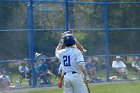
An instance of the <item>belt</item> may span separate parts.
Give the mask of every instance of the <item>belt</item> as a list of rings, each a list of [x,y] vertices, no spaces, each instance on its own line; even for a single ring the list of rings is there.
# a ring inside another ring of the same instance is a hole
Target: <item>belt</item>
[[[74,74],[78,72],[73,71],[69,73],[71,73]],[[64,72],[64,75],[66,75],[66,72]]]

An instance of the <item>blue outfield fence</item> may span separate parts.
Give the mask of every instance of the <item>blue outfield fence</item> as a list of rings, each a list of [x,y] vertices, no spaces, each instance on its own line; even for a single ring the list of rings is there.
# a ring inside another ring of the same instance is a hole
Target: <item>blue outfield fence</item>
[[[138,23],[140,12],[137,8],[140,6],[140,2],[136,2],[136,0],[131,2],[121,2],[113,0],[94,0],[94,2],[86,0],[26,0],[0,0],[0,33],[1,40],[0,49],[1,54],[0,55],[0,63],[1,67],[5,63],[9,64],[15,62],[13,65],[15,66],[17,63],[22,61],[30,64],[30,68],[32,68],[32,75],[35,77],[35,70],[34,63],[36,63],[36,59],[35,52],[41,53],[45,55],[50,59],[55,56],[55,48],[58,42],[60,36],[62,32],[72,29],[75,31],[77,37],[84,47],[88,50],[85,55],[89,57],[91,56],[99,61],[94,65],[97,65],[97,74],[105,81],[110,81],[110,77],[112,74],[111,64],[115,56],[122,56],[125,60],[129,61],[133,61],[133,57],[140,56],[138,48],[140,46],[136,43],[139,41],[138,34],[140,29],[139,21]],[[36,87],[35,78],[32,78],[32,87]],[[104,75],[99,73],[100,69],[105,72],[106,77],[101,77]],[[128,37],[133,37],[134,39],[123,37],[128,34]],[[130,66],[130,63],[125,62]],[[129,15],[126,13],[130,12]]]

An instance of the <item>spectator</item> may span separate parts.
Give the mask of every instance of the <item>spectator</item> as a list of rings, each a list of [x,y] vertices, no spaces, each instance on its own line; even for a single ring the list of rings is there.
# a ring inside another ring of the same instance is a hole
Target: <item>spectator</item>
[[[139,57],[137,55],[134,59],[134,61],[132,63],[132,67],[134,70],[134,72],[135,70],[138,74],[140,80],[140,64]]]
[[[90,78],[89,82],[94,82],[98,80],[97,77],[96,73],[96,69],[93,63],[93,59],[91,57],[87,59],[87,62],[85,66],[88,74]]]
[[[54,63],[52,70],[53,74],[57,76],[58,77],[62,76],[61,75],[60,69],[59,68],[61,63],[59,62],[55,62],[57,63]]]
[[[35,82],[35,86],[37,83],[38,79],[40,79],[40,82],[38,83],[43,84],[47,84],[48,83],[47,78],[46,74],[47,76],[47,72],[46,72],[48,69],[48,65],[46,63],[46,56],[40,53],[36,52],[35,55],[36,62],[34,64],[35,74],[34,72],[35,77],[31,77],[34,78]],[[33,70],[29,71],[32,72],[32,71]]]
[[[27,73],[29,72],[28,66],[27,68],[26,63],[21,63],[21,65],[19,67],[19,71],[21,78],[26,78],[27,77]]]
[[[6,73],[6,71],[3,71],[1,76],[0,77],[1,82],[4,89],[9,90],[10,88],[11,81],[10,78]]]
[[[41,54],[37,52],[35,54],[36,63],[35,61],[34,68],[37,69],[40,63],[41,58]]]
[[[50,83],[48,79],[49,73],[50,73],[48,69],[48,65],[46,64],[46,60],[41,60],[38,68],[39,76],[40,78],[43,82],[43,84],[47,84]],[[41,82],[41,84],[42,84],[42,83]]]
[[[116,74],[120,76],[124,79],[128,79],[127,76],[127,68],[123,61],[122,62],[122,58],[120,56],[116,56],[116,60],[114,62],[113,60],[112,66],[113,70]]]

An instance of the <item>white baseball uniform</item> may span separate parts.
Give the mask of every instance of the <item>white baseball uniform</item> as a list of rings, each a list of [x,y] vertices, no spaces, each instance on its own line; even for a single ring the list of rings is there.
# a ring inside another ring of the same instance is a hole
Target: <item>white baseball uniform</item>
[[[114,68],[117,72],[122,73],[124,73],[126,76],[128,73],[126,67],[126,65],[122,62],[124,61],[113,61],[112,64],[112,68]]]
[[[121,61],[113,61],[112,63],[112,67],[116,68],[121,67],[126,67],[126,65]]]
[[[68,47],[67,47],[64,49],[57,51],[56,52],[56,57],[59,58],[60,62],[61,62],[62,70],[64,73],[64,93],[88,93],[86,87],[85,82],[84,84],[83,74],[80,69],[78,65],[78,63],[85,63],[84,60],[82,53],[77,49],[75,45],[74,46]]]

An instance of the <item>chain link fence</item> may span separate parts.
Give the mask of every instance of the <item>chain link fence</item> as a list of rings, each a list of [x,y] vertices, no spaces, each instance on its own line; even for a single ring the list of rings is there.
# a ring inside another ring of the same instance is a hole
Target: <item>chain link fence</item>
[[[133,69],[132,62],[136,60],[135,57],[139,56],[139,49],[140,45],[139,42],[139,24],[140,19],[139,16],[140,15],[139,8],[140,4],[137,0],[133,0],[133,2],[121,2],[117,0],[109,0],[108,5],[108,22],[108,31],[109,41],[106,40],[105,21],[105,13],[104,0],[70,0],[68,14],[69,12],[69,17],[67,20],[66,17],[65,0],[33,0],[33,36],[33,42],[29,42],[30,38],[29,33],[30,29],[30,11],[31,11],[29,7],[30,3],[26,0],[2,0],[0,3],[0,41],[1,39],[0,48],[0,71],[2,75],[5,70],[10,77],[12,84],[10,85],[17,87],[23,87],[32,86],[34,79],[34,84],[37,86],[48,85],[52,85],[57,84],[58,79],[60,75],[58,68],[60,64],[55,57],[55,49],[58,43],[61,36],[61,33],[65,31],[66,27],[66,21],[70,22],[69,23],[69,28],[73,29],[76,37],[87,51],[84,55],[86,63],[86,67],[90,76],[90,82],[99,82],[107,80],[107,74],[109,74],[109,80],[126,80],[126,78],[120,76],[120,74],[127,75],[127,79],[139,79],[139,71]],[[113,70],[112,65],[114,60],[116,60],[116,56],[120,56],[122,61],[125,63],[127,71],[126,73],[117,73]],[[47,73],[40,73],[39,65],[43,63],[47,64]],[[29,73],[20,73],[19,68],[21,65],[25,65],[28,67],[27,72]],[[30,43],[34,44],[33,45],[34,51],[33,56],[36,58],[32,59],[30,57]],[[107,46],[109,49],[109,63],[107,66],[106,53]],[[33,71],[35,78],[32,78]],[[108,41],[109,46],[105,45]],[[109,70],[109,73],[106,71]]]

